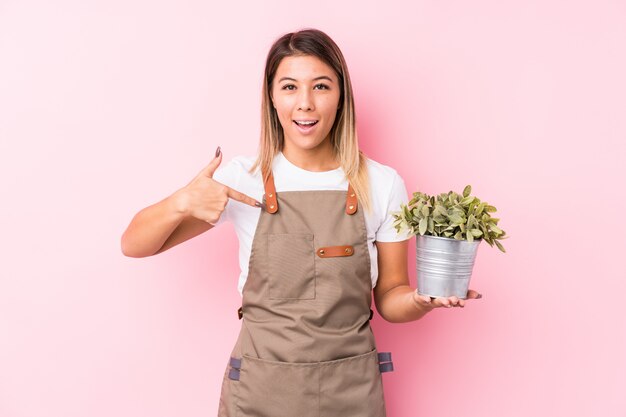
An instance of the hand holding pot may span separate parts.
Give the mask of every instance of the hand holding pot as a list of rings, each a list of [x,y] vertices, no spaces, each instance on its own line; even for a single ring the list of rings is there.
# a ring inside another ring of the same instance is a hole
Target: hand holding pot
[[[478,299],[483,296],[476,291],[469,288],[466,299],[461,299],[455,296],[447,297],[432,297],[425,295],[419,295],[417,291],[418,290],[414,291],[413,296],[415,302],[419,305],[428,308],[447,307],[445,308],[459,307],[463,308],[465,306],[465,302],[470,299]]]

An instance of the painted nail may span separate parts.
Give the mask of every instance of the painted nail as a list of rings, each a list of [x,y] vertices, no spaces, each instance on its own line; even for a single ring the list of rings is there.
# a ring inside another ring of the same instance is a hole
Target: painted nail
[[[476,298],[478,299],[482,298],[482,294],[478,294]]]
[[[215,157],[218,157],[220,154],[221,153],[220,146],[218,146],[215,153]]]
[[[264,210],[266,210],[266,205],[257,201],[256,203],[255,201],[255,206],[262,208]]]

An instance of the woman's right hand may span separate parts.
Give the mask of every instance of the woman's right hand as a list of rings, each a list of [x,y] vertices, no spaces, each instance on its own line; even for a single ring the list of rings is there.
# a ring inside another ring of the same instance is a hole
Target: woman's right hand
[[[176,206],[178,210],[186,215],[202,220],[213,225],[219,220],[230,198],[255,207],[265,208],[263,204],[248,196],[214,180],[213,175],[215,171],[219,166],[222,160],[222,153],[218,146],[215,158],[192,179],[187,185],[176,192]]]

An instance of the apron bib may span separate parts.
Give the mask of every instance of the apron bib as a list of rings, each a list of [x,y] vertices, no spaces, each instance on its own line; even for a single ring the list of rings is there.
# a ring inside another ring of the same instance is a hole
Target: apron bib
[[[261,212],[252,244],[248,277],[242,291],[242,305],[239,311],[241,329],[224,373],[218,412],[218,417],[386,417],[381,373],[393,370],[390,352],[377,353],[374,335],[371,328],[371,268],[364,214],[350,184],[347,192],[338,190],[288,191],[276,194],[272,171],[264,185],[267,210]]]

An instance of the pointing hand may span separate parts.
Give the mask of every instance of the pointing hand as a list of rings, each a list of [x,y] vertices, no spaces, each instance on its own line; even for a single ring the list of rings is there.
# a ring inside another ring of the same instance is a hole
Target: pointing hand
[[[180,210],[194,217],[207,222],[213,225],[218,221],[228,202],[229,198],[256,207],[263,207],[264,205],[252,198],[244,194],[214,180],[213,175],[216,170],[219,166],[222,160],[222,153],[218,146],[214,159],[204,168],[183,188],[179,192],[179,204]]]

